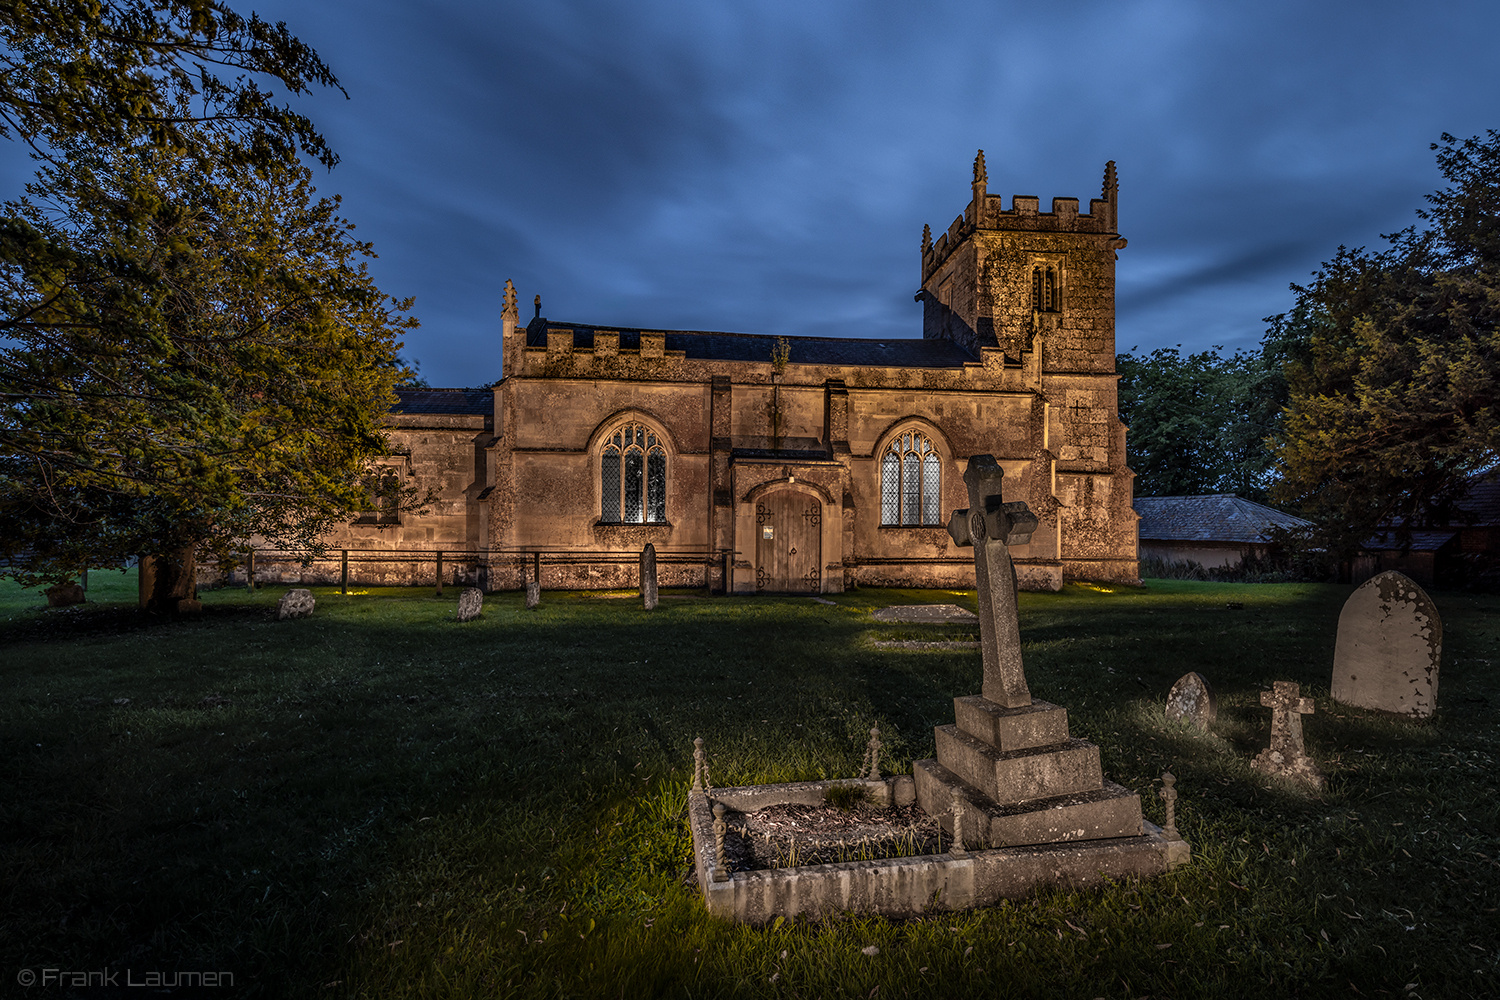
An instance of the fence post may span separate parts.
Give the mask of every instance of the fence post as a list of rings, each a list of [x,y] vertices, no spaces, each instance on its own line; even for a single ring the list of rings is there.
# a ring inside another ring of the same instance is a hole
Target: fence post
[[[246,582],[247,590],[253,591],[254,587],[255,559],[255,552],[252,548],[248,553],[247,559],[246,578]]]
[[[437,596],[442,596],[443,592],[443,553],[440,549],[437,553],[437,568],[436,591]]]
[[[347,596],[348,578],[348,550],[344,548],[341,552],[341,592]]]
[[[81,583],[82,589],[86,592],[88,589],[88,568],[85,564],[81,571]]]
[[[533,552],[534,570],[533,580],[539,585],[540,583],[540,551]]]

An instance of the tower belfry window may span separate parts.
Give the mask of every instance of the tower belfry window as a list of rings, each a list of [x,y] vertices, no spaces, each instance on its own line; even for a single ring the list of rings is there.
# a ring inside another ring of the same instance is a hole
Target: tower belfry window
[[[914,431],[906,431],[893,440],[881,460],[882,525],[938,525],[942,524],[941,501],[941,460],[926,436]]]
[[[1060,300],[1057,269],[1052,266],[1038,266],[1033,269],[1032,308],[1039,312],[1060,312]]]
[[[653,431],[639,424],[631,423],[616,429],[607,439],[600,457],[601,521],[607,523],[658,523],[666,521],[666,451]]]

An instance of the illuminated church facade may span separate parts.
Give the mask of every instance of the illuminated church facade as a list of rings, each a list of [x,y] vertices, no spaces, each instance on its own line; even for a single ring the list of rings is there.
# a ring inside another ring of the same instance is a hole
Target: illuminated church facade
[[[1076,198],[1055,198],[1045,213],[1035,197],[990,195],[981,151],[968,206],[935,241],[924,228],[921,251],[922,338],[859,339],[626,329],[542,318],[521,323],[514,288],[507,281],[502,316],[501,379],[487,389],[403,389],[388,422],[393,448],[386,473],[437,498],[424,514],[370,512],[327,542],[357,554],[354,578],[371,584],[431,581],[433,555],[444,553],[446,583],[515,589],[539,572],[544,589],[635,586],[638,554],[653,542],[662,586],[702,586],[730,592],[838,592],[855,585],[972,588],[972,551],[955,546],[944,528],[951,512],[968,504],[961,472],[969,455],[992,453],[1005,470],[1005,500],[1026,500],[1041,522],[1029,543],[1013,551],[1020,584],[1030,589],[1057,589],[1065,580],[1138,581],[1136,519],[1116,394],[1114,308],[1118,189],[1113,162],[1105,170],[1102,194],[1081,213]]]

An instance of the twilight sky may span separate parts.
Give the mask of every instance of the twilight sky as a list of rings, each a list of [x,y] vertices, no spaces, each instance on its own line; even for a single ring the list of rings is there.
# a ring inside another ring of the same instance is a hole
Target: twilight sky
[[[325,58],[348,91],[298,101],[344,159],[319,189],[343,194],[345,213],[381,256],[371,267],[385,292],[414,297],[422,327],[406,343],[432,385],[475,385],[498,379],[501,291],[506,277],[516,282],[525,319],[538,292],[550,319],[632,327],[885,337],[920,336],[918,253],[922,224],[944,229],[967,203],[974,150],[985,148],[992,194],[1097,198],[1105,160],[1118,161],[1121,190],[1117,347],[1252,348],[1267,316],[1290,306],[1289,282],[1303,279],[1341,244],[1362,245],[1415,221],[1413,211],[1440,182],[1428,145],[1446,131],[1463,137],[1500,126],[1497,2],[1119,0],[1054,3],[734,0],[525,0],[235,0],[236,7],[282,21]]]

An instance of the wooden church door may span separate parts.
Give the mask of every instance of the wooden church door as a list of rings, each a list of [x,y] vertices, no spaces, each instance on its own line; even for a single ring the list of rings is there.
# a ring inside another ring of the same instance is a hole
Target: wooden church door
[[[790,490],[768,494],[757,503],[757,563],[756,578],[758,591],[775,592],[816,593],[821,591],[821,527],[822,505],[814,496]]]

